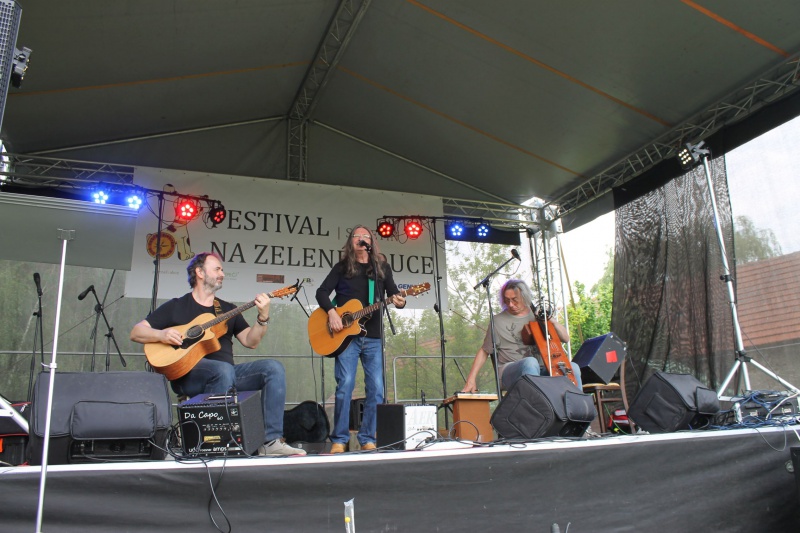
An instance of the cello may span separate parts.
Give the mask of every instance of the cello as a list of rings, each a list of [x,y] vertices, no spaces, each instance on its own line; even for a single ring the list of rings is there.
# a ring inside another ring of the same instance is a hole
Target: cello
[[[538,309],[531,304],[531,309],[536,319],[524,326],[522,333],[523,343],[527,345],[536,345],[551,376],[567,376],[577,387],[577,380],[572,369],[569,358],[564,351],[561,341],[555,327],[549,320],[553,313],[549,305],[540,305]]]

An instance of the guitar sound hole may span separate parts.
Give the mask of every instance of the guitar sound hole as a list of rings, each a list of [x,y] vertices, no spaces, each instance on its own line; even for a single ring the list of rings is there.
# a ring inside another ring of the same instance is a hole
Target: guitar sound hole
[[[204,332],[203,328],[197,325],[195,325],[187,330],[185,334],[185,338],[189,339],[193,339],[198,338],[202,336]]]
[[[353,323],[353,319],[351,314],[347,313],[346,313],[341,316],[342,323],[344,328],[350,327]]]

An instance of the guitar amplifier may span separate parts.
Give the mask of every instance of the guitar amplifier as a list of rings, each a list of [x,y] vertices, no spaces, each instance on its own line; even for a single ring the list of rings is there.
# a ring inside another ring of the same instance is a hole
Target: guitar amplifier
[[[265,429],[260,391],[244,391],[229,395],[206,393],[198,395],[178,405],[179,424],[181,429],[183,452],[189,455],[211,457],[255,455],[260,445],[264,444],[264,435]]]
[[[377,410],[376,445],[381,448],[386,447],[399,450],[409,450],[414,449],[428,438],[437,438],[437,406],[428,405],[377,404]]]

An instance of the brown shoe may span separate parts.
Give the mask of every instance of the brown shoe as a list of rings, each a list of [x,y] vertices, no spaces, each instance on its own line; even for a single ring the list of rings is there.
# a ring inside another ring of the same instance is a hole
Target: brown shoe
[[[361,446],[361,450],[364,451],[372,451],[376,450],[376,444],[371,442],[369,442],[362,445]]]
[[[346,451],[345,444],[341,443],[333,443],[331,447],[330,454],[340,454],[345,452]]]

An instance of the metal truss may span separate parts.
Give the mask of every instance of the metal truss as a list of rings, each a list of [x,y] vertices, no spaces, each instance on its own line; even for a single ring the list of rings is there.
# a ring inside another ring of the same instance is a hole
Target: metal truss
[[[643,173],[662,161],[675,156],[684,142],[695,142],[711,135],[727,125],[737,122],[757,110],[770,103],[787,96],[800,88],[800,60],[796,54],[789,59],[725,98],[706,110],[697,114],[601,173],[597,174],[581,185],[547,204],[555,209],[555,218],[559,218],[574,211]]]
[[[13,154],[3,152],[0,156],[0,175],[3,183],[25,186],[38,187],[57,186],[68,184],[72,187],[79,188],[83,186],[94,186],[101,183],[111,186],[133,187],[134,166],[102,163]]]
[[[342,0],[333,16],[323,39],[290,108],[287,126],[287,180],[307,181],[307,123],[311,118],[320,96],[334,72],[369,5],[371,0]]]
[[[538,223],[538,210],[532,207],[516,204],[507,204],[495,202],[478,201],[459,199],[443,198],[443,212],[446,217],[480,220],[499,227],[524,229]]]

